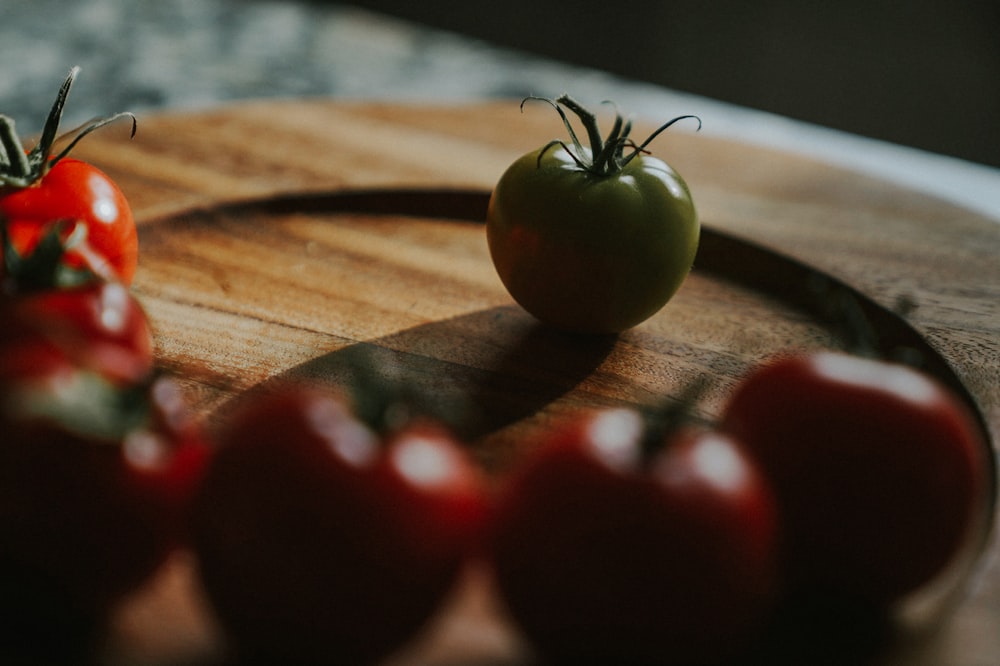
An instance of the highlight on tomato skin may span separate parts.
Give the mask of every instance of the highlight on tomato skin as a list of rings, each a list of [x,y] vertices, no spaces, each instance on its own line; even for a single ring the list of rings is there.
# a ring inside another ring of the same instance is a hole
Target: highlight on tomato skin
[[[537,654],[551,663],[620,663],[655,664],[722,663],[752,646],[768,621],[776,591],[778,522],[769,486],[734,439],[721,433],[685,428],[669,435],[657,454],[643,451],[646,427],[641,416],[632,410],[615,409],[579,415],[539,435],[532,452],[502,483],[496,503],[489,550],[497,590],[504,608]]]
[[[26,376],[43,373],[45,367],[69,362],[97,373],[109,380],[124,385],[145,381],[154,372],[154,345],[151,324],[142,305],[122,283],[93,280],[78,286],[48,289],[11,298],[0,298],[0,312],[5,322],[0,334],[0,374]]]
[[[817,599],[825,596],[876,608],[890,608],[930,589],[973,549],[979,547],[989,522],[990,480],[987,443],[967,407],[943,385],[919,371],[892,363],[827,351],[778,357],[749,373],[737,387],[722,415],[722,429],[740,439],[770,480],[777,496],[784,529],[782,564],[789,596]]]
[[[272,663],[372,664],[404,646],[436,613],[476,549],[486,510],[486,497],[477,468],[445,428],[416,422],[384,434],[358,419],[347,400],[312,387],[288,386],[271,393],[247,396],[222,429],[215,454],[199,490],[193,515],[194,549],[206,595],[237,656]]]
[[[185,545],[192,492],[210,449],[194,417],[184,416],[188,407],[169,377],[124,387],[64,360],[63,367],[48,366],[45,376],[20,377],[5,375],[0,380],[0,515],[0,631],[0,658],[19,663],[38,663],[53,647],[31,639],[55,630],[67,639],[54,663],[80,663],[90,655],[110,613],[120,601],[152,578],[171,553]]]
[[[0,115],[0,142],[5,147],[0,176],[0,446],[0,661],[15,663],[92,663],[110,613],[124,599],[151,579],[173,551],[187,545],[190,502],[209,453],[207,439],[174,379],[156,372],[152,328],[144,310],[129,289],[138,261],[138,236],[129,202],[112,178],[90,164],[67,155],[90,132],[124,117],[136,122],[131,114],[120,114],[90,123],[57,150],[58,128],[67,96],[79,70],[74,68],[63,84],[36,145],[25,150],[10,119]]]
[[[5,240],[20,254],[31,254],[54,223],[63,224],[66,251],[62,259],[70,270],[90,270],[104,280],[119,281],[127,285],[132,284],[138,261],[138,234],[129,202],[114,180],[94,165],[68,156],[77,144],[90,133],[122,119],[131,120],[131,136],[135,135],[137,124],[134,114],[126,112],[99,119],[80,129],[64,148],[56,152],[55,145],[59,139],[59,127],[69,92],[81,70],[74,66],[63,83],[44,125],[40,138],[30,150],[24,148],[10,118],[0,115],[0,143],[7,158],[0,163],[0,220],[4,226]],[[0,276],[7,278],[9,271],[5,260],[0,260]]]
[[[28,254],[34,250],[52,222],[63,220],[68,222],[65,239],[68,245],[64,260],[71,268],[85,268],[108,280],[116,280],[128,285],[133,281],[139,258],[138,234],[130,205],[124,194],[111,178],[95,166],[73,158],[64,158],[50,168],[36,186],[17,190],[5,190],[0,196],[0,219],[5,220],[13,245],[21,254]]]

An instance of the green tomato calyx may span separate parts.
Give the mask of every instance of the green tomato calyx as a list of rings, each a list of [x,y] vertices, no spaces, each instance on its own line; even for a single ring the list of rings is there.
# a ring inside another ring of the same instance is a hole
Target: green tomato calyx
[[[53,389],[52,382],[44,378],[34,381],[29,380],[19,383],[7,398],[14,413],[24,422],[38,421],[51,424],[65,432],[104,444],[117,445],[127,441],[130,435],[139,433],[148,428],[152,417],[148,397],[149,390],[156,378],[150,377],[142,381],[121,385],[98,373],[81,367],[73,367],[67,375],[59,378],[58,389]]]
[[[633,121],[624,118],[616,106],[614,124],[606,138],[602,136],[596,115],[569,96],[565,94],[554,100],[542,97],[529,96],[522,100],[521,109],[528,100],[542,101],[551,105],[559,114],[570,136],[572,147],[561,139],[555,139],[546,144],[539,153],[539,162],[548,150],[558,146],[565,150],[582,170],[597,176],[610,176],[618,173],[637,156],[649,152],[645,149],[658,135],[680,120],[693,119],[697,121],[699,131],[702,124],[700,118],[694,115],[684,115],[676,117],[662,125],[649,135],[641,144],[637,144],[630,136]],[[563,107],[576,114],[586,131],[590,147],[586,149],[579,139]],[[625,149],[631,149],[627,154]]]
[[[0,187],[26,188],[41,180],[56,163],[71,152],[78,142],[93,131],[123,118],[131,119],[131,136],[135,135],[137,124],[134,114],[127,112],[118,113],[106,118],[95,120],[72,132],[73,138],[65,148],[53,157],[52,152],[55,143],[61,138],[58,134],[59,126],[70,90],[80,70],[79,66],[73,67],[61,87],[44,125],[41,136],[35,146],[29,151],[25,149],[16,132],[13,119],[0,113]]]
[[[70,220],[57,220],[48,224],[37,245],[24,255],[16,248],[11,238],[5,219],[0,215],[0,245],[2,249],[2,262],[4,275],[0,282],[0,295],[7,297],[56,289],[67,289],[100,279],[97,271],[85,265],[78,267],[68,265],[63,259],[67,252],[86,243],[87,226]]]
[[[688,428],[711,428],[715,425],[710,419],[700,416],[696,411],[699,403],[709,389],[712,382],[706,375],[698,375],[682,387],[679,395],[675,398],[670,398],[662,404],[644,408],[642,412],[645,424],[645,429],[639,445],[644,462],[649,462],[669,446],[676,434]]]

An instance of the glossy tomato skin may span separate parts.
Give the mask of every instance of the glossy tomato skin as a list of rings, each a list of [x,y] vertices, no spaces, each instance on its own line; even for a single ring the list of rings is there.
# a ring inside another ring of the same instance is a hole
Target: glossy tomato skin
[[[656,313],[674,295],[691,269],[698,246],[700,226],[690,191],[681,176],[663,161],[648,155],[639,155],[613,175],[596,175],[583,170],[563,148],[553,147],[528,153],[513,163],[501,176],[490,199],[487,218],[487,237],[491,256],[499,276],[513,298],[535,317],[558,328],[587,333],[615,333],[634,326]]]
[[[78,239],[66,252],[65,262],[75,268],[86,267],[106,279],[114,279],[130,285],[138,263],[138,236],[130,206],[123,193],[112,179],[92,165],[74,158],[64,157],[55,163],[38,183],[24,188],[0,188],[0,217],[5,219],[13,244],[22,255],[30,253],[54,221],[69,221],[66,232]],[[85,235],[76,228],[78,224],[85,230]]]
[[[735,391],[723,417],[723,428],[743,442],[774,485],[784,528],[783,564],[790,594],[800,598],[833,598],[879,608],[892,603],[933,580],[969,541],[970,531],[986,503],[985,442],[965,406],[938,382],[910,368],[832,351],[778,358],[751,373]]]
[[[0,626],[0,654],[21,637],[8,631],[10,627],[50,631],[54,615],[99,626],[114,604],[148,580],[172,550],[186,540],[187,517],[195,487],[209,449],[176,384],[168,378],[160,378],[146,388],[130,387],[128,396],[114,396],[131,404],[128,421],[111,427],[105,422],[91,430],[86,413],[64,422],[57,420],[59,410],[23,411],[24,391],[32,392],[33,400],[74,401],[66,395],[80,388],[78,370],[69,366],[44,378],[33,377],[30,385],[5,383],[0,394],[0,533]],[[99,377],[82,388],[90,394],[104,389],[110,399],[121,387],[101,385]],[[117,428],[117,437],[108,433]]]
[[[228,422],[205,480],[194,513],[194,538],[203,585],[239,657],[266,663],[368,664],[399,648],[428,620],[454,584],[484,519],[485,503],[477,471],[445,431],[426,427],[402,432],[383,442],[353,415],[344,402],[326,394],[298,387],[249,398]]]
[[[43,374],[66,363],[94,372],[111,381],[123,384],[142,382],[152,374],[154,365],[152,330],[146,312],[123,283],[94,280],[80,286],[48,290],[0,299],[0,312],[3,316],[4,325],[0,333],[0,377],[24,377]]]
[[[645,462],[639,449],[642,427],[638,414],[628,410],[609,410],[557,427],[511,477],[497,499],[492,540],[492,555],[498,591],[512,617],[546,662],[574,664],[711,664],[726,659],[751,644],[767,619],[774,590],[777,528],[773,500],[766,484],[733,440],[714,432],[685,431],[671,437],[662,453]]]

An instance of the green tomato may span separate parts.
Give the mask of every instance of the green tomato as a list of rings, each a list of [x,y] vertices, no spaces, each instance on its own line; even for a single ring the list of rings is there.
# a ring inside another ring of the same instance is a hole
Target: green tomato
[[[561,330],[589,333],[616,333],[637,325],[659,311],[678,290],[691,269],[698,246],[700,226],[690,191],[681,176],[663,161],[649,155],[627,138],[628,125],[618,123],[607,140],[602,140],[592,116],[566,97],[557,100],[581,115],[590,132],[592,148],[582,147],[569,126],[574,147],[556,140],[517,159],[500,178],[489,201],[486,230],[490,253],[499,277],[515,301],[536,318]],[[635,152],[624,155],[624,147],[631,147]]]

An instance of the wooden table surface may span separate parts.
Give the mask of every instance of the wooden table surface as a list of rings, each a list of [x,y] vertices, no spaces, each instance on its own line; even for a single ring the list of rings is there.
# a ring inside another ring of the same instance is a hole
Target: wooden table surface
[[[518,112],[518,101],[447,107],[292,100],[142,117],[134,140],[114,128],[90,136],[76,152],[114,176],[132,203],[140,226],[141,257],[134,288],[153,321],[160,365],[177,374],[209,425],[217,424],[230,398],[251,387],[293,376],[337,382],[357,358],[376,359],[387,372],[417,385],[434,405],[463,414],[458,425],[484,466],[499,474],[525,447],[524,434],[571,410],[605,404],[658,402],[701,373],[715,380],[700,409],[712,416],[743,372],[777,350],[845,345],[844,333],[822,308],[830,294],[849,294],[890,347],[903,345],[921,352],[930,370],[955,386],[976,409],[995,444],[1000,428],[1000,224],[947,203],[818,162],[712,137],[710,126],[699,133],[670,130],[651,149],[682,172],[693,192],[705,230],[696,269],[675,298],[657,316],[610,341],[570,339],[542,328],[512,303],[492,269],[481,224],[488,192],[506,166],[519,155],[565,132],[553,111],[541,104]],[[219,650],[219,636],[197,586],[191,555],[183,552],[117,614],[108,651],[109,664],[210,663]],[[529,663],[524,647],[493,598],[482,572],[475,571],[424,635],[391,662],[394,666]],[[939,629],[892,647],[884,663],[972,666],[1000,663],[1000,557],[991,539],[960,604]],[[894,313],[902,300],[916,306],[903,318]]]

